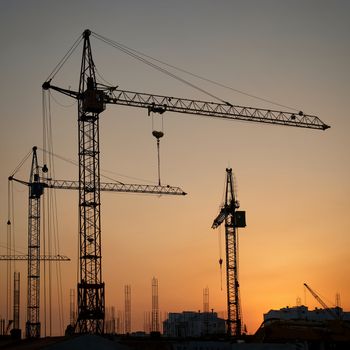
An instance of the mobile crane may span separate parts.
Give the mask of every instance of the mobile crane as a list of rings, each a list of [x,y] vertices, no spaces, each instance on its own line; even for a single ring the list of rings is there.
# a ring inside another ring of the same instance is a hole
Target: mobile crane
[[[340,312],[341,309],[338,307],[335,309],[337,310],[335,313],[334,309],[331,309],[320,297],[308,284],[304,283],[304,285],[306,288],[312,295],[320,304],[324,309],[332,318],[333,319],[338,319],[338,321],[341,317]]]
[[[100,209],[100,155],[99,132],[99,116],[106,108],[106,104],[112,104],[143,108],[147,109],[149,113],[157,113],[174,112],[211,117],[281,125],[320,130],[325,130],[330,127],[324,123],[316,116],[307,115],[302,112],[294,113],[232,105],[230,102],[216,103],[190,99],[148,94],[136,92],[120,90],[115,87],[98,84],[96,78],[96,68],[93,60],[90,39],[92,32],[87,29],[82,33],[83,48],[80,72],[79,89],[75,91],[52,85],[52,78],[45,81],[41,87],[45,90],[50,89],[69,96],[78,101],[79,185],[79,230],[80,242],[79,257],[80,265],[78,289],[78,316],[76,332],[81,333],[94,333],[98,334],[103,333],[105,308],[104,303],[105,288],[102,277]]]

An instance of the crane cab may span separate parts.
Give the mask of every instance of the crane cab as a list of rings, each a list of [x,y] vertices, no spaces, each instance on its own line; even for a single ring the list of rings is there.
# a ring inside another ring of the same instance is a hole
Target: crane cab
[[[87,90],[84,92],[83,101],[83,108],[84,112],[99,113],[103,112],[106,108],[104,100],[104,95],[103,91],[99,90]]]
[[[104,97],[104,93],[102,90],[98,90],[95,86],[93,79],[90,76],[87,80],[87,88],[83,95],[83,108],[84,112],[96,113],[100,113],[104,111],[106,107],[105,104]]]
[[[235,227],[239,228],[243,228],[246,227],[246,212],[244,211],[235,211]]]

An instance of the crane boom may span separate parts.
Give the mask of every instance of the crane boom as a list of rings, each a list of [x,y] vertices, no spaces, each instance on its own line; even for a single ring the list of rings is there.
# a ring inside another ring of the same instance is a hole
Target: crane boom
[[[70,261],[70,258],[60,255],[40,255],[38,258],[38,260],[47,261]],[[29,255],[0,255],[0,260],[4,261],[13,260],[17,260],[21,261],[30,259]]]
[[[166,186],[150,185],[133,184],[115,183],[106,183],[100,182],[100,191],[124,192],[129,193],[157,194],[178,195],[187,195],[180,187],[175,187],[167,185]],[[57,180],[49,180],[47,184],[47,188],[64,189],[79,189],[79,181]]]
[[[100,183],[100,191],[121,192],[130,193],[151,194],[164,195],[162,194],[171,195],[186,195],[187,193],[183,191],[180,187],[165,185],[161,186],[157,185],[126,184],[123,183]],[[40,186],[41,185],[46,188],[61,189],[79,190],[79,181],[69,180],[62,180],[42,179],[46,182],[40,182]],[[8,179],[30,186],[28,182],[14,178],[13,176]]]
[[[263,123],[313,129],[325,130],[331,127],[322,121],[317,116],[305,114],[301,111],[297,113],[236,105],[232,105],[230,102],[222,103],[217,103],[199,100],[174,97],[135,92],[116,89],[113,87],[106,87],[103,89],[97,89],[96,94],[104,104],[113,104],[143,108],[147,109],[149,113],[154,112],[162,114],[167,111],[204,116],[215,118]],[[79,100],[85,98],[75,91],[61,88],[50,84],[49,80],[42,85],[44,89],[52,89]]]

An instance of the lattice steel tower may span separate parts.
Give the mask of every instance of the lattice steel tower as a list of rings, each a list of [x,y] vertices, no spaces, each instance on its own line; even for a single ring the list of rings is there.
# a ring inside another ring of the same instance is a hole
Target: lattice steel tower
[[[36,148],[33,148],[33,154],[29,184],[29,201],[28,224],[28,273],[27,277],[28,281],[27,304],[26,338],[31,338],[40,337],[40,204],[40,200],[44,190],[43,184],[40,181],[40,172],[41,168],[39,166],[36,152]]]
[[[227,332],[229,336],[241,336],[242,325],[241,306],[240,302],[239,287],[238,260],[238,227],[245,227],[245,212],[235,210],[239,208],[239,203],[236,199],[235,195],[232,169],[226,169],[226,180],[225,202],[219,213],[213,223],[212,228],[217,228],[221,223],[225,221],[225,237],[226,259],[226,271],[227,293]]]

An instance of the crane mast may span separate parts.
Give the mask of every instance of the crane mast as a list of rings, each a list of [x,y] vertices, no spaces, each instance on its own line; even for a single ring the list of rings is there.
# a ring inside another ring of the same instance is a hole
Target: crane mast
[[[226,168],[226,179],[225,202],[218,215],[213,222],[212,228],[216,228],[225,222],[225,241],[226,263],[227,318],[227,332],[229,336],[240,336],[242,329],[242,320],[240,299],[239,286],[238,259],[238,227],[245,227],[245,212],[236,210],[239,208],[239,203],[236,199],[234,189],[233,177],[231,168]]]
[[[105,109],[103,101],[99,100],[96,89],[95,67],[93,62],[89,37],[91,32],[86,30],[83,35],[84,39],[79,86],[79,94],[84,97],[78,100],[78,105],[79,181],[79,280],[77,288],[78,296],[78,311],[76,333],[94,333],[99,334],[103,333],[105,308],[105,287],[102,279],[101,224],[100,210],[101,206],[100,199],[100,161],[99,138],[99,114]]]
[[[38,163],[37,152],[37,148],[33,146],[33,153],[29,181],[30,182],[18,181],[28,185],[29,191],[28,220],[28,255],[20,255],[0,256],[0,260],[27,260],[27,305],[26,328],[25,333],[27,338],[39,338],[41,333],[40,312],[40,261],[68,261],[68,257],[62,256],[40,255],[40,247],[41,197],[44,192],[45,185],[41,180],[41,171],[45,172],[47,168],[41,168]],[[16,180],[13,176],[9,176],[9,181]]]
[[[29,201],[28,224],[28,266],[27,277],[28,281],[27,300],[27,308],[26,337],[29,338],[33,338],[40,337],[40,273],[40,208],[41,196],[43,193],[44,189],[40,182],[40,170],[36,153],[34,151],[32,161],[31,172],[29,182]]]
[[[79,177],[79,230],[80,244],[79,255],[80,267],[78,289],[78,316],[76,332],[85,333],[102,333],[104,321],[104,284],[102,278],[101,252],[100,183],[99,115],[106,108],[106,104],[112,104],[143,108],[147,109],[149,114],[153,112],[162,114],[167,111],[218,118],[289,126],[322,130],[330,128],[317,117],[300,113],[292,113],[240,106],[234,106],[228,102],[218,103],[127,91],[119,90],[115,87],[97,84],[94,64],[91,51],[90,39],[91,31],[86,29],[83,33],[83,49],[78,92],[51,85],[51,79],[42,84],[44,90],[52,89],[78,100]]]

